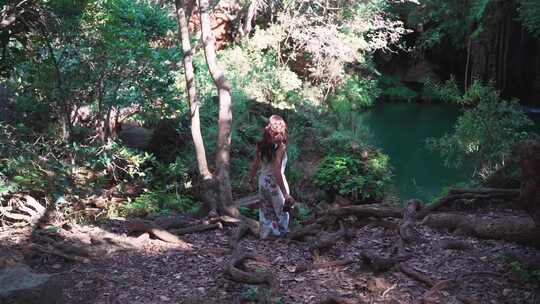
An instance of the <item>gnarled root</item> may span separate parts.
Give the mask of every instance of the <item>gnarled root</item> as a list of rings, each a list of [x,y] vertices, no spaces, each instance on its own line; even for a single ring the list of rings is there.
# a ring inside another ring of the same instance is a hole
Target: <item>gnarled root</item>
[[[8,202],[6,207],[0,205],[0,215],[14,221],[21,221],[27,224],[33,225],[39,222],[46,212],[46,208],[37,201],[36,199],[29,195],[14,195]]]
[[[342,296],[335,295],[331,295],[333,296],[329,296],[320,302],[317,303],[320,304],[357,304],[358,302],[354,300],[341,297]]]
[[[225,273],[234,281],[242,283],[251,284],[266,284],[272,287],[276,287],[274,276],[269,272],[253,272],[247,271],[245,267],[244,262],[249,259],[250,260],[260,261],[262,259],[260,257],[250,254],[238,254],[233,256],[231,260],[225,269]]]
[[[540,246],[540,232],[533,220],[527,217],[521,217],[509,216],[501,218],[489,219],[455,213],[435,213],[427,216],[422,223],[435,229],[444,229],[452,231],[457,234],[487,239],[500,239],[509,241],[513,241],[527,245]]]
[[[195,225],[183,228],[172,230],[173,234],[180,235],[187,234],[201,232],[209,230],[218,229],[223,229],[223,226],[221,222],[217,222],[213,224],[203,224]]]
[[[364,266],[366,266],[378,272],[383,272],[388,270],[394,267],[398,263],[408,260],[412,256],[400,256],[392,257],[384,258],[386,257],[381,257],[367,250],[361,253],[361,260]]]
[[[150,234],[161,240],[166,242],[180,244],[184,244],[185,242],[179,239],[177,236],[150,223],[145,222],[141,220],[136,220],[128,223],[128,230],[131,232],[145,232]]]
[[[353,232],[348,229],[346,229],[342,223],[340,223],[341,229],[334,233],[329,233],[322,230],[318,235],[318,239],[310,247],[310,251],[315,252],[313,251],[318,251],[329,248],[339,241],[339,240],[343,238],[348,239],[352,238],[354,236]]]
[[[383,206],[379,204],[374,204],[370,205],[357,205],[331,209],[327,211],[327,215],[334,216],[340,218],[347,217],[345,216],[368,217],[382,218],[387,217],[396,218],[400,218],[402,213],[399,209]]]

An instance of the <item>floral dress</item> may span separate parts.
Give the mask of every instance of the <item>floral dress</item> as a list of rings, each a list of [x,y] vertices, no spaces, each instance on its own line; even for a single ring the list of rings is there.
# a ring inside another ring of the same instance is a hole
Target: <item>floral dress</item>
[[[261,173],[258,180],[258,188],[260,199],[259,219],[260,223],[260,235],[261,239],[266,239],[271,232],[275,236],[283,236],[288,232],[289,218],[289,213],[283,211],[285,200],[284,196],[279,187],[272,173],[272,166],[271,161],[267,162],[263,162]],[[287,160],[287,154],[285,153],[283,157],[281,168],[281,172],[284,185],[288,195],[289,189],[285,175],[285,171]]]

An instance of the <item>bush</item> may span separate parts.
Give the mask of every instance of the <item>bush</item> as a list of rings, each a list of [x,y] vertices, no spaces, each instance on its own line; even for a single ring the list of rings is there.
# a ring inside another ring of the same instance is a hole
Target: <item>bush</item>
[[[517,101],[506,101],[501,99],[498,93],[491,84],[485,85],[476,80],[467,91],[461,95],[452,94],[450,100],[455,103],[466,106],[467,110],[459,117],[453,133],[437,139],[428,139],[428,146],[440,152],[447,166],[459,167],[466,161],[471,161],[475,169],[473,174],[482,180],[486,180],[499,168],[503,166],[515,144],[529,135],[523,129],[533,123],[521,109]]]
[[[348,198],[354,201],[372,201],[381,200],[384,195],[384,191],[389,184],[391,179],[391,173],[388,156],[379,152],[373,152],[369,158],[361,158],[355,155],[341,156],[328,156],[320,163],[315,174],[315,184],[319,186],[324,190],[331,195],[339,194]]]
[[[379,85],[382,91],[382,95],[390,100],[399,101],[405,101],[409,102],[414,100],[418,97],[418,93],[404,85],[397,77],[387,76],[382,75],[379,80]]]
[[[377,85],[377,81],[372,79],[354,75],[352,76],[348,76],[343,86],[338,89],[335,94],[330,97],[329,102],[332,109],[337,113],[345,116],[352,111],[354,112],[372,106],[375,102],[376,98],[380,95],[380,90]]]
[[[194,213],[198,211],[198,203],[191,198],[191,197],[180,194],[169,193],[162,191],[150,191],[140,195],[133,200],[129,198],[127,203],[119,209],[121,215],[131,217],[142,217],[153,214],[160,213],[170,213],[174,211],[187,212]]]

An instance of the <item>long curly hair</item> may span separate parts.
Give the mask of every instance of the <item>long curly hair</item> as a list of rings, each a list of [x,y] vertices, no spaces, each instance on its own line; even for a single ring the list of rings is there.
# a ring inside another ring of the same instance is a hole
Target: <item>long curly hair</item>
[[[288,138],[287,125],[285,121],[281,116],[277,115],[272,115],[269,119],[268,123],[264,129],[262,139],[261,141],[257,142],[257,152],[260,153],[262,160],[266,161],[270,161],[274,159],[279,144],[276,144],[275,141],[278,141],[282,144],[286,144]]]

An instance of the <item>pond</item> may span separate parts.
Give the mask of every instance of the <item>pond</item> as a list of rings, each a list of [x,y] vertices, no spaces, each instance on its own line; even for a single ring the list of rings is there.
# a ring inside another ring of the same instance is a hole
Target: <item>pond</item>
[[[471,175],[472,171],[471,166],[458,169],[445,167],[442,159],[438,153],[427,148],[425,142],[428,137],[439,137],[451,131],[460,112],[459,108],[453,105],[447,104],[388,103],[381,103],[373,108],[361,114],[361,121],[370,131],[372,144],[379,147],[390,156],[390,162],[394,169],[394,181],[397,194],[404,200],[415,198],[426,200],[432,199],[440,194],[443,188],[466,181]],[[540,134],[540,114],[529,113],[531,117],[535,122],[534,130]]]

